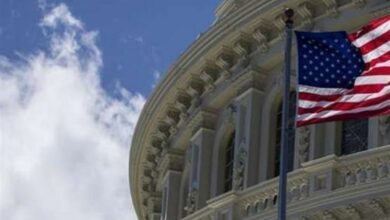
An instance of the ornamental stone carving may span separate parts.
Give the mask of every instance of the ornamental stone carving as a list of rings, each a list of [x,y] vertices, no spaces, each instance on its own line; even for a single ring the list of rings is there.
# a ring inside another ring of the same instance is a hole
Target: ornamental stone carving
[[[302,24],[306,30],[310,30],[313,28],[314,24],[313,17],[314,19],[314,10],[310,3],[309,2],[305,2],[297,6],[297,12],[302,18]]]
[[[232,73],[231,74],[230,68],[234,65],[235,59],[235,52],[230,48],[225,46],[221,48],[218,55],[217,56],[215,64],[219,67],[221,72],[220,75],[222,75],[223,79],[226,79],[230,77]]]
[[[239,151],[236,158],[236,165],[234,168],[234,174],[233,172],[234,177],[233,181],[234,189],[237,190],[242,190],[244,186],[244,180],[245,166],[247,158],[247,152],[245,148],[245,139],[240,140]]]
[[[204,90],[204,86],[201,80],[197,78],[194,77],[189,81],[188,86],[186,91],[191,97],[192,98],[191,105],[194,108],[198,107],[200,104],[200,96],[203,94]]]
[[[352,1],[355,6],[359,8],[364,7],[366,3],[366,0],[354,0]]]
[[[285,36],[285,21],[284,14],[281,12],[277,14],[274,18],[272,23],[274,24],[277,30],[278,36],[282,38],[283,40]]]
[[[361,218],[361,214],[359,212],[354,206],[350,205],[348,206],[347,206],[345,210],[348,215],[351,219],[358,220],[362,219]]]
[[[379,130],[381,135],[385,137],[389,135],[390,125],[390,116],[382,116],[378,118],[379,122]]]
[[[374,213],[377,217],[381,217],[384,216],[385,212],[384,208],[380,203],[378,200],[374,199],[373,199],[369,201],[368,204],[370,208]]]
[[[170,128],[169,124],[162,120],[158,122],[157,130],[156,135],[160,138],[164,140],[168,139],[170,135],[170,133],[169,128]]]
[[[178,91],[177,98],[175,103],[175,107],[180,110],[180,114],[179,116],[182,121],[188,120],[187,119],[189,115],[188,111],[191,106],[191,97],[185,90],[181,89],[179,90]]]
[[[257,49],[258,49],[260,53],[265,53],[269,51],[268,36],[268,34],[265,28],[257,28],[253,33],[252,35],[255,40],[256,40],[257,44]]]
[[[216,87],[215,82],[219,77],[219,71],[217,67],[212,64],[210,64],[210,60],[201,71],[200,74],[200,78],[205,82],[206,86],[206,91],[213,91]]]
[[[160,213],[161,211],[161,206],[160,208],[161,200],[162,200],[161,195],[158,194],[154,194],[154,195],[147,198],[147,209],[149,213]]]
[[[236,112],[237,114],[236,107],[233,105],[229,105],[226,109],[223,114],[224,114],[224,120],[225,120],[230,123],[233,124],[235,123],[236,117]]]
[[[337,220],[337,219],[333,213],[331,211],[327,210],[322,213],[323,220]]]
[[[236,54],[241,58],[246,58],[251,52],[251,43],[252,41],[249,35],[245,33],[240,33],[236,40],[234,40],[233,45],[233,49]]]
[[[188,193],[186,201],[186,207],[185,205],[184,209],[187,213],[188,215],[193,213],[196,209],[197,190],[195,189],[193,189]]]
[[[297,128],[298,142],[298,156],[300,164],[304,163],[304,162],[308,161],[309,154],[310,138],[310,130],[308,126],[304,126],[304,127]]]
[[[337,0],[322,0],[326,6],[327,8],[327,14],[328,14],[333,17],[337,17],[339,15],[338,6]]]
[[[171,135],[173,135],[177,133],[177,125],[180,120],[180,111],[176,108],[173,106],[169,106],[166,112],[166,116],[164,121],[170,126],[169,131]]]

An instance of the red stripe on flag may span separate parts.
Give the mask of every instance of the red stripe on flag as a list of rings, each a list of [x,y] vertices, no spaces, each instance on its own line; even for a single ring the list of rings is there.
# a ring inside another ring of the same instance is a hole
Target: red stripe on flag
[[[368,69],[375,66],[377,64],[385,62],[390,60],[390,51],[386,53],[377,58],[372,60],[368,63],[366,63],[366,69]]]
[[[318,101],[318,100],[327,101],[334,101],[341,97],[343,95],[320,95],[309,93],[303,92],[299,92],[298,97],[301,100]]]
[[[298,112],[299,114],[318,113],[324,111],[334,110],[339,111],[344,111],[351,110],[357,108],[366,107],[378,104],[382,102],[390,99],[390,94],[386,94],[382,96],[375,98],[360,102],[335,102],[325,107],[304,108],[300,107],[298,108]]]
[[[390,15],[384,17],[382,17],[371,22],[358,31],[353,33],[348,36],[351,41],[353,41],[367,33],[374,29],[378,27],[389,20],[390,20]]]
[[[388,43],[390,39],[390,30],[388,31],[379,37],[375,39],[374,39],[361,47],[360,48],[361,53],[364,55],[370,52],[375,49],[376,49],[382,45]]]
[[[390,66],[386,67],[376,67],[363,73],[362,75],[366,76],[369,75],[390,75]]]
[[[334,121],[348,120],[357,119],[361,119],[376,115],[376,116],[390,113],[390,109],[388,106],[377,110],[368,111],[357,113],[345,113],[341,115],[337,115],[325,118],[316,118],[308,120],[300,120],[296,122],[297,127],[299,127],[316,123]]]

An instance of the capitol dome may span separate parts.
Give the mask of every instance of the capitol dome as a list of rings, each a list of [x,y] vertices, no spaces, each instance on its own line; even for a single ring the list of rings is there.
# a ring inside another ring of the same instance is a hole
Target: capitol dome
[[[224,0],[216,10],[216,22],[204,33],[180,56],[149,98],[138,121],[131,147],[129,175],[132,200],[140,220],[266,220],[277,219],[278,169],[279,165],[282,79],[284,46],[284,10],[288,7],[295,10],[294,30],[329,31],[342,30],[353,32],[374,19],[390,13],[390,1],[386,0]],[[294,129],[294,114],[291,116],[288,186],[287,219],[296,220],[359,220],[390,219],[390,116],[375,117],[364,120],[331,122],[307,126]],[[296,66],[292,68],[291,112],[295,111]]]

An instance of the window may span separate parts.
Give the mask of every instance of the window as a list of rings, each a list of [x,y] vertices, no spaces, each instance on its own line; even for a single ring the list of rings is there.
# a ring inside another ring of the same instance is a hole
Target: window
[[[288,135],[288,144],[289,142],[288,151],[288,172],[292,171],[293,167],[294,154],[295,142],[295,126],[296,104],[296,93],[294,92],[290,92],[289,103],[289,113],[288,126],[289,130]],[[273,177],[275,177],[279,176],[280,158],[281,145],[282,117],[283,108],[283,103],[280,103],[277,110],[276,131],[275,147],[274,162],[274,170]]]
[[[367,149],[368,141],[368,120],[366,119],[364,120],[354,120],[344,121],[342,125],[342,132],[341,151],[341,155],[345,155],[354,153],[366,150]]]
[[[232,190],[233,180],[233,176],[234,156],[235,136],[235,132],[233,132],[233,133],[230,137],[227,145],[225,149],[225,156],[224,177],[224,188],[223,192],[227,192]]]

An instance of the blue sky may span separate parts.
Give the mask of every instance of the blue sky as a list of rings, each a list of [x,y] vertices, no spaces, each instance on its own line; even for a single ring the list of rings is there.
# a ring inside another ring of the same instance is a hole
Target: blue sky
[[[47,5],[54,5],[63,2],[67,5],[74,16],[82,21],[89,29],[98,31],[99,35],[97,43],[102,51],[104,63],[102,74],[104,88],[111,90],[118,81],[127,89],[134,92],[140,92],[145,95],[149,95],[156,75],[163,74],[178,57],[196,38],[199,33],[206,31],[214,19],[214,12],[219,0],[194,0],[190,1],[176,0],[165,1],[153,0],[70,0],[64,1],[52,0],[47,1]],[[45,42],[38,24],[42,16],[42,11],[38,6],[38,0],[0,0],[0,53],[9,57],[15,57],[17,52],[26,52],[45,47]]]
[[[213,12],[218,0],[169,1],[81,0],[68,1],[30,0],[0,0],[0,193],[0,219],[15,220],[79,220],[136,219],[129,192],[128,171],[130,144],[139,115],[157,79],[194,40],[201,31],[205,31],[214,19]]]

